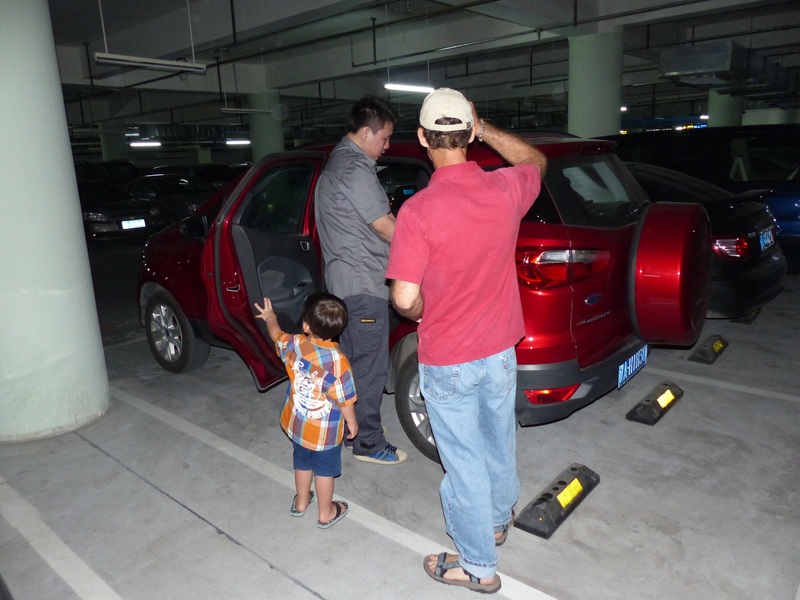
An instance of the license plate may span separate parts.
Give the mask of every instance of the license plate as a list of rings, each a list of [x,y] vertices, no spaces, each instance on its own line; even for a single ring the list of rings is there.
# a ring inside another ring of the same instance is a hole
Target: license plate
[[[763,251],[770,247],[774,244],[774,239],[773,234],[771,229],[767,229],[759,233],[761,250]]]
[[[648,351],[648,347],[644,346],[621,364],[618,366],[618,388],[620,388],[626,383],[640,370],[646,365]]]
[[[146,224],[144,219],[136,219],[132,220],[121,221],[122,229],[125,230],[141,228],[145,228]]]

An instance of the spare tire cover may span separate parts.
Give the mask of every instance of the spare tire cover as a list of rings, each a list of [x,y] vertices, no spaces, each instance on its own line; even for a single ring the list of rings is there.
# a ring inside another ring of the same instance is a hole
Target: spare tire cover
[[[705,319],[710,289],[711,255],[711,234],[708,216],[703,206],[695,203],[657,202],[647,207],[638,223],[632,240],[631,271],[628,282],[628,295],[630,315],[636,334],[646,343],[686,346],[694,344],[700,334]]]

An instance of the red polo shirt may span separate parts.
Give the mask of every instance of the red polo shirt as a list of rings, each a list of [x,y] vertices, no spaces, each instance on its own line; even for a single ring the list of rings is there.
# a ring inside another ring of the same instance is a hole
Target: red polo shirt
[[[471,161],[441,168],[435,171],[428,186],[404,203],[399,213],[391,247],[386,278],[420,284],[424,305],[422,319],[418,327],[419,341],[418,355],[421,363],[438,366],[468,362],[493,355],[516,344],[525,334],[514,257],[520,222],[539,194],[541,182],[538,168],[527,164],[487,172]]]

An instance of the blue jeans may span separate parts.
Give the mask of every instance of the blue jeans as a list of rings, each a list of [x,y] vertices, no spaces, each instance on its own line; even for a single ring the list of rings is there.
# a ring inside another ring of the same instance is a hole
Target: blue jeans
[[[516,420],[514,411],[516,390],[516,357],[513,347],[494,356],[466,363],[448,366],[419,365],[421,391],[424,395],[431,426],[445,473],[440,491],[447,532],[454,542],[460,556],[460,565],[479,579],[494,577],[497,565],[497,554],[493,535],[510,521],[512,509],[519,497],[520,483],[516,471]]]

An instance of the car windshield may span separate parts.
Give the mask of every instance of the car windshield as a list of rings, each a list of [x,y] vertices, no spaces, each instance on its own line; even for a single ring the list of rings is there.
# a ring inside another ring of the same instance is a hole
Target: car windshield
[[[105,202],[107,203],[121,201],[130,200],[130,196],[128,193],[114,185],[104,181],[79,181],[78,186],[79,196],[81,201],[90,203]]]
[[[628,171],[614,155],[606,154],[580,156],[550,159],[548,163],[544,194],[549,192],[564,225],[612,228],[626,225],[636,220],[637,213],[649,202]]]
[[[184,194],[192,194],[200,192],[212,192],[216,189],[210,184],[201,179],[192,177],[164,177],[158,179],[158,184],[164,193],[173,195]]]

